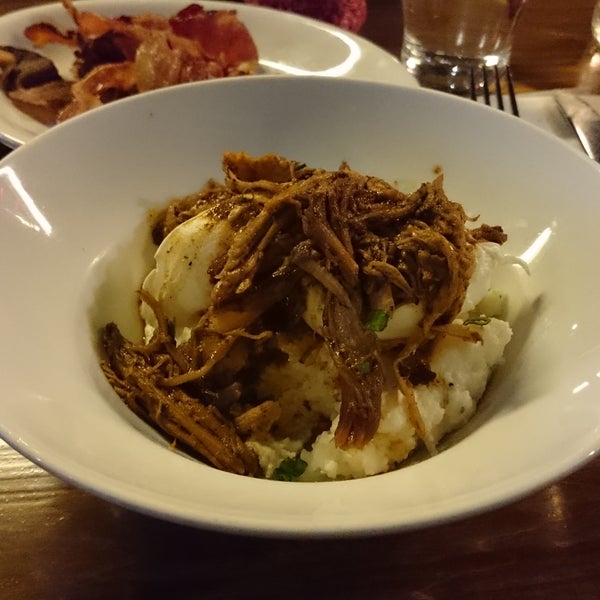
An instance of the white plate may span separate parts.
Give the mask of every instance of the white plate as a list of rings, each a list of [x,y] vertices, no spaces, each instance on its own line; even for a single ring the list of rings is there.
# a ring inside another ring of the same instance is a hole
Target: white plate
[[[600,446],[600,312],[597,305],[600,283],[597,275],[600,167],[561,141],[518,119],[479,104],[437,92],[341,79],[291,78],[265,76],[178,86],[121,101],[61,124],[10,154],[0,164],[0,282],[0,357],[3,397],[0,406],[0,435],[23,454],[64,479],[120,504],[179,522],[231,531],[279,535],[335,535],[405,529],[461,517],[503,504],[561,477],[592,457]],[[301,484],[252,479],[221,472],[174,452],[124,408],[101,375],[93,339],[97,326],[112,318],[123,321],[122,311],[142,276],[139,248],[132,248],[133,233],[146,224],[147,211],[170,198],[197,190],[210,176],[219,176],[221,152],[230,149],[259,153],[273,151],[310,164],[334,169],[343,159],[359,171],[414,185],[432,177],[435,166],[443,167],[448,194],[486,222],[503,225],[509,236],[507,250],[529,261],[531,274],[527,282],[531,303],[517,327],[504,367],[499,371],[465,437],[433,458],[391,473],[357,481]]]
[[[256,6],[219,1],[198,1],[205,9],[222,10],[236,9],[240,18],[247,26],[257,45],[262,72],[270,74],[305,75],[340,77],[386,82],[417,88],[417,83],[394,56],[364,38],[323,22],[289,13]],[[74,28],[73,23],[62,4],[54,3],[13,12],[0,17],[0,46],[6,45],[35,50],[51,58],[64,76],[68,77],[73,58],[72,51],[54,44],[36,50],[22,33],[28,25],[44,21],[52,23],[61,28]],[[142,4],[137,0],[85,0],[74,3],[79,10],[97,12],[105,16],[133,15],[143,12],[170,16],[189,4],[189,0],[145,0]],[[48,128],[15,108],[4,94],[0,92],[0,142],[13,148],[25,143]]]

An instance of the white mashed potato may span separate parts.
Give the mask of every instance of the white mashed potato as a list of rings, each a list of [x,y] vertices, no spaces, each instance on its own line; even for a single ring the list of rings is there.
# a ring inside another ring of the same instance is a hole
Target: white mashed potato
[[[308,465],[301,480],[314,480],[362,477],[388,471],[407,458],[417,445],[418,436],[409,418],[402,393],[398,391],[383,393],[380,425],[373,439],[361,449],[342,450],[334,445],[333,437],[338,424],[340,403],[334,385],[336,374],[329,363],[306,364],[290,361],[286,366],[267,369],[263,386],[292,413],[309,398],[314,410],[332,419],[330,428],[319,435],[309,450],[302,450],[300,456]],[[486,325],[480,326],[481,342],[473,343],[456,338],[448,339],[431,363],[432,370],[438,374],[434,384],[417,386],[415,398],[432,444],[439,442],[444,435],[462,426],[471,418],[485,389],[493,368],[501,362],[504,349],[512,334],[509,324],[501,319],[492,318]],[[267,444],[249,442],[258,454],[267,478],[285,458],[295,456],[303,445],[303,439],[289,439]]]

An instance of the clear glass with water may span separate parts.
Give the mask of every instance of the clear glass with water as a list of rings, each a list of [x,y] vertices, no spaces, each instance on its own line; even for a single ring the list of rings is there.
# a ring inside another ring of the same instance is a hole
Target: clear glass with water
[[[511,50],[513,29],[522,6],[526,0],[403,0],[404,33],[401,58],[404,64],[423,86],[463,94],[468,93],[472,69],[476,72],[481,65],[504,67],[509,63]]]

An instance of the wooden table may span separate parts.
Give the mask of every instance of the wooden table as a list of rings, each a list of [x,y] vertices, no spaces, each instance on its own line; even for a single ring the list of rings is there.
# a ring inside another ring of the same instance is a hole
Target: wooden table
[[[479,516],[420,531],[356,539],[300,541],[262,539],[196,530],[144,516],[111,504],[56,479],[0,442],[0,598],[9,600],[66,599],[199,598],[397,598],[417,600],[448,598],[522,599],[549,598],[600,599],[600,514],[596,495],[600,489],[600,462],[597,458],[572,475],[510,505]],[[529,0],[520,22],[515,41],[513,67],[521,91],[578,86],[598,91],[589,24],[594,0]],[[401,0],[372,0],[363,34],[394,53],[401,44]],[[23,0],[0,0],[0,14],[39,2]]]

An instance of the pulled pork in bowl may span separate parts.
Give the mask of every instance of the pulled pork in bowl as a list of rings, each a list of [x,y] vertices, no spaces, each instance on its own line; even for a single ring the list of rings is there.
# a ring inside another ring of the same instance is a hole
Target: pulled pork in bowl
[[[230,151],[223,156],[224,183],[212,180],[199,192],[172,202],[154,218],[155,265],[139,289],[140,313],[146,329],[142,343],[127,341],[113,322],[103,328],[104,371],[117,393],[134,412],[157,427],[165,436],[217,468],[244,475],[287,479],[316,480],[366,476],[397,468],[420,443],[433,454],[441,437],[468,421],[512,333],[502,313],[502,295],[489,284],[491,273],[503,257],[500,247],[507,238],[500,226],[473,226],[461,205],[446,198],[441,175],[407,195],[380,178],[359,174],[346,164],[333,171],[312,167],[272,154],[256,157]]]

